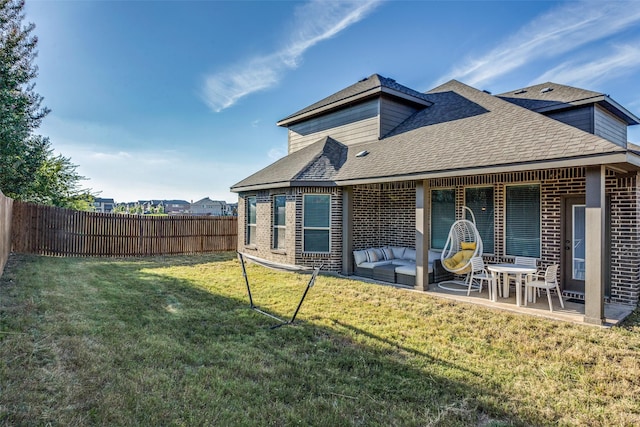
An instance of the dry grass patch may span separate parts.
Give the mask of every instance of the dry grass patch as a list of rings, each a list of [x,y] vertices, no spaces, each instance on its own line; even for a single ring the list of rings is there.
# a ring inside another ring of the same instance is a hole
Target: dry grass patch
[[[420,293],[321,275],[299,313],[297,325],[270,330],[273,321],[248,309],[246,290],[239,265],[233,253],[206,256],[149,258],[132,260],[13,257],[0,281],[0,422],[4,424],[115,425],[420,425],[447,426],[488,425],[640,425],[640,364],[640,317],[637,312],[621,327],[607,330],[506,313],[439,299]],[[309,277],[276,272],[249,264],[248,271],[256,304],[286,319],[293,313]]]

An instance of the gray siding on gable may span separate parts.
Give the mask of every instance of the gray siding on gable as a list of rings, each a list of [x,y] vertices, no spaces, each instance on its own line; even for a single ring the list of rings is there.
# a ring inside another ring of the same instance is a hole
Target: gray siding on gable
[[[589,133],[594,133],[593,106],[589,106],[561,111],[559,112],[554,112],[547,115],[549,117],[582,130]]]
[[[596,105],[594,117],[595,124],[594,129],[594,134],[604,138],[614,143],[624,147],[627,142],[627,125],[604,109]]]
[[[380,137],[383,137],[417,111],[417,109],[395,101],[390,99],[383,98],[381,101],[380,110]]]
[[[326,136],[330,136],[337,141],[347,145],[379,139],[379,123],[378,119],[379,109],[379,99],[374,99],[366,102],[296,124],[289,126],[289,154],[316,142]]]

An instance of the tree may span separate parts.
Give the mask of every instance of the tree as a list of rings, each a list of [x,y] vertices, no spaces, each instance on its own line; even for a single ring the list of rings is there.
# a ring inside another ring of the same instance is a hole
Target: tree
[[[90,203],[93,197],[89,189],[80,189],[78,185],[80,181],[86,179],[76,173],[76,166],[71,163],[69,159],[54,153],[48,138],[35,134],[43,119],[51,111],[42,105],[43,97],[35,92],[35,80],[38,70],[34,62],[36,55],[37,37],[32,34],[35,26],[31,23],[23,27],[24,13],[24,0],[0,0],[0,188],[7,196],[20,200],[73,208],[82,208]]]

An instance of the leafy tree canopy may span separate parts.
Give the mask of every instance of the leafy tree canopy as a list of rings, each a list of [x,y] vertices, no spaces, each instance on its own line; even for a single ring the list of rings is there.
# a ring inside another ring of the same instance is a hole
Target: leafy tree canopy
[[[60,155],[55,155],[48,138],[35,134],[43,119],[51,110],[42,105],[43,97],[34,90],[38,69],[34,62],[37,55],[37,38],[33,33],[36,25],[30,24],[23,26],[24,14],[24,0],[0,0],[0,189],[8,196],[18,200],[77,209],[88,209],[93,198],[90,190],[79,188],[79,182],[86,179],[76,172],[77,166],[71,163],[70,159]]]

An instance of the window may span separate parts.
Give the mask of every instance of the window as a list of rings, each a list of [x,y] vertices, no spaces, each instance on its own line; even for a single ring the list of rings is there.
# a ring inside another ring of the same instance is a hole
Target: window
[[[273,197],[273,234],[272,249],[284,249],[285,247],[286,211],[286,195],[277,195]]]
[[[247,227],[246,234],[246,244],[252,245],[256,245],[256,224],[257,214],[256,197],[252,195],[251,197],[247,197],[246,202]]]
[[[304,195],[303,202],[303,252],[329,252],[330,248],[330,195]]]
[[[541,241],[540,234],[541,227],[540,210],[540,185],[515,185],[506,187],[506,223],[505,227],[506,239],[506,255],[539,258],[541,252],[540,245]]]
[[[431,191],[431,247],[435,249],[443,249],[447,240],[450,229],[455,220],[455,189],[439,189]]]
[[[483,187],[479,188],[465,188],[465,206],[471,209],[475,217],[476,225],[483,243],[483,252],[489,254],[495,253],[494,246],[494,191],[493,187]],[[471,219],[468,215],[466,219]]]

